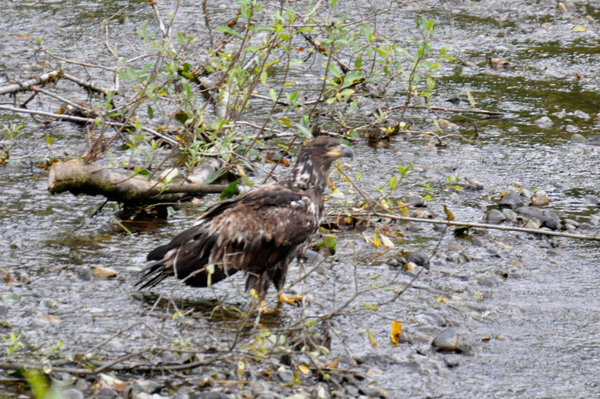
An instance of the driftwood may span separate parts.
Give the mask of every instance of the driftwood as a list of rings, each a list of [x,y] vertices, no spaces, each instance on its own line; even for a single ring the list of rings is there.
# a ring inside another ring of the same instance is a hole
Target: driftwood
[[[21,83],[17,83],[1,87],[0,88],[0,95],[6,94],[10,94],[31,89],[31,87],[45,82],[54,80],[59,79],[62,75],[62,71],[53,71],[48,73]]]
[[[154,204],[158,203],[179,201],[191,197],[204,195],[208,193],[220,193],[228,186],[218,184],[210,185],[202,184],[207,178],[218,170],[220,165],[218,160],[212,159],[202,164],[200,168],[184,181],[173,183],[165,184],[155,180],[147,180],[127,176],[114,170],[93,164],[86,164],[80,160],[69,161],[52,165],[49,176],[49,190],[53,195],[67,191],[75,195],[83,194],[95,196],[101,195],[110,200],[132,205]]]

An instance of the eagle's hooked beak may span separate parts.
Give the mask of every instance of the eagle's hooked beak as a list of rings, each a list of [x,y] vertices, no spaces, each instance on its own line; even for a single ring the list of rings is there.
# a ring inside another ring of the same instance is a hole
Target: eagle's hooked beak
[[[347,157],[351,159],[353,159],[353,151],[347,146],[343,144],[341,144],[337,146],[332,150],[327,153],[327,155],[337,158],[343,157]]]

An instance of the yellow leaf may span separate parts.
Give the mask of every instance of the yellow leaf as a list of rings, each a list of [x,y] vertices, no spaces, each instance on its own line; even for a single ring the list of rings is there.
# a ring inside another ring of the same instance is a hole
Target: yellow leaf
[[[399,207],[401,216],[406,217],[410,217],[410,211],[404,202],[400,201],[397,202],[397,203]]]
[[[575,32],[583,32],[587,31],[587,28],[585,26],[581,25],[574,26],[572,30]]]
[[[377,344],[373,335],[369,328],[368,330],[367,328],[368,336],[369,340],[374,349],[377,349]]]
[[[255,299],[258,299],[259,297],[256,290],[254,289],[252,289],[250,293]]]
[[[508,245],[498,241],[496,241],[497,244],[506,249],[510,250],[514,249],[514,248]]]
[[[384,245],[389,248],[394,248],[394,244],[389,238],[384,235],[381,235],[381,240],[383,244]]]
[[[336,198],[344,198],[344,194],[340,191],[336,189],[335,189],[330,193],[331,197]]]
[[[309,374],[310,372],[309,368],[308,367],[304,365],[300,365],[299,367],[298,365],[298,369],[304,374]]]
[[[449,208],[448,209],[446,205],[443,205],[444,210],[447,216],[447,220],[449,220],[450,221],[455,219],[455,218],[453,214]]]
[[[381,242],[379,241],[377,232],[376,231],[374,235],[374,239],[373,243],[376,248],[377,246],[377,248],[381,246]]]
[[[402,323],[397,321],[393,321],[391,324],[391,341],[393,346],[395,347],[400,340],[400,335],[402,331],[401,327]]]
[[[369,304],[367,303],[363,303],[363,306],[367,308],[368,309],[376,311],[380,308],[378,306]]]
[[[446,303],[448,301],[443,297],[437,297],[436,300],[436,302],[442,302]]]
[[[176,168],[173,168],[166,170],[160,175],[160,179],[165,183],[169,183],[174,178],[178,176],[178,171]]]

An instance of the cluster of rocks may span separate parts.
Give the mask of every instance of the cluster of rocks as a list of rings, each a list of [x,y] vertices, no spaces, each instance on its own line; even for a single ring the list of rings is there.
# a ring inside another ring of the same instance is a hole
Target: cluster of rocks
[[[499,203],[499,209],[493,209],[488,212],[487,217],[487,222],[491,224],[499,224],[506,221],[514,223],[521,221],[526,228],[539,228],[544,227],[554,230],[573,230],[579,227],[579,223],[571,219],[568,219],[566,214],[561,211],[548,208],[550,201],[548,194],[542,190],[533,191],[524,187],[519,183],[513,183],[502,193],[502,197]]]

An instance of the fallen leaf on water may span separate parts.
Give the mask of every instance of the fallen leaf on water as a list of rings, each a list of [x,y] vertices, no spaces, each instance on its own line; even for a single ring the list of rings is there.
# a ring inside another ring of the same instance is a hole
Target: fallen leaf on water
[[[57,324],[60,323],[60,319],[58,317],[51,315],[45,315],[39,317],[39,320],[45,323],[53,324]]]
[[[337,367],[339,363],[340,359],[338,358],[337,358],[332,361],[332,362],[325,366],[325,368],[327,368],[332,369]]]
[[[309,374],[310,372],[309,368],[305,365],[302,365],[298,366],[298,369],[304,374]]]
[[[587,28],[585,26],[581,25],[574,26],[572,30],[575,32],[583,32],[587,31]]]
[[[514,249],[514,248],[508,245],[498,241],[496,241],[497,244],[506,249],[510,250]]]
[[[95,277],[105,279],[114,278],[118,275],[117,274],[114,270],[108,268],[100,267],[95,267],[92,272],[92,273]]]
[[[368,337],[370,342],[374,349],[377,349],[377,344],[375,339],[370,329],[367,330],[368,334]]]
[[[381,242],[379,241],[377,232],[375,232],[374,237],[373,243],[376,248],[377,246],[377,248],[381,246]]]
[[[443,297],[437,297],[436,300],[436,302],[442,302],[446,303],[448,301]]]
[[[384,235],[381,235],[381,240],[383,244],[384,245],[389,248],[394,248],[394,244],[389,238]]]
[[[14,35],[15,38],[26,39],[32,38],[31,37],[31,35],[27,33],[21,33],[23,34],[18,34]]]
[[[400,340],[400,335],[402,331],[402,323],[397,321],[393,321],[391,324],[391,335],[390,333],[391,338],[391,342],[394,347],[395,347]]]

